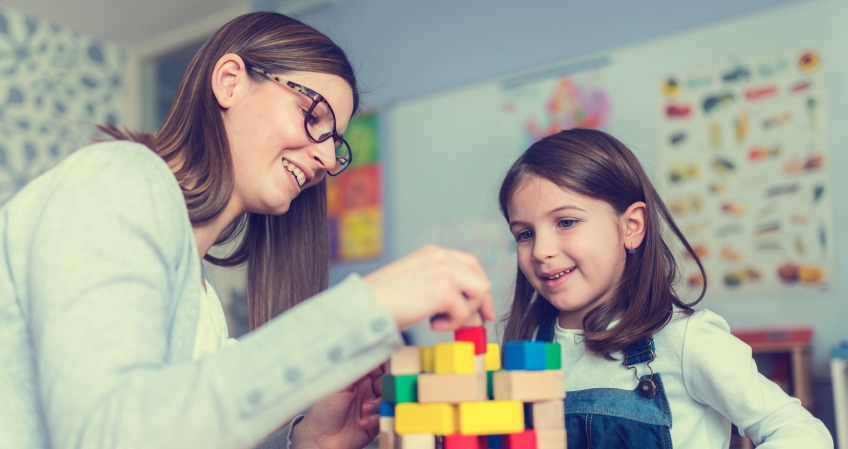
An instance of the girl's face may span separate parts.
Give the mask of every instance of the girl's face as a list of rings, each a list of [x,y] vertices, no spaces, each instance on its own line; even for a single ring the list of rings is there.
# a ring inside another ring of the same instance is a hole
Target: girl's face
[[[303,190],[319,183],[336,162],[333,138],[320,143],[310,140],[304,128],[304,116],[312,104],[312,99],[286,85],[271,81],[258,83],[250,80],[243,68],[233,68],[231,83],[234,97],[223,113],[234,164],[235,184],[231,205],[237,211],[279,215],[288,211],[291,201]],[[339,76],[312,72],[289,72],[278,76],[318,92],[327,100],[335,113],[337,133],[342,136],[352,113],[353,103],[352,90],[347,82]]]
[[[558,324],[565,328],[580,329],[585,314],[609,297],[621,278],[626,260],[626,247],[638,246],[641,241],[638,231],[644,228],[644,217],[641,223],[633,223],[633,207],[643,203],[636,203],[622,215],[617,214],[608,203],[573,193],[547,180],[533,177],[521,182],[508,204],[510,230],[516,241],[519,267],[536,291],[560,311]],[[643,207],[637,214],[645,217]]]

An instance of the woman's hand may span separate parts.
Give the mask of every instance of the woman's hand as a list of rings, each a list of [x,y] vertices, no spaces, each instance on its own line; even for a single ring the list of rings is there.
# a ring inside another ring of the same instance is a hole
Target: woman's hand
[[[434,246],[427,246],[364,277],[380,303],[388,309],[400,329],[405,329],[426,318],[433,317],[431,326],[434,331],[449,331],[457,328],[473,314],[479,310],[485,320],[495,320],[491,294],[491,285],[484,271],[475,257],[466,253]]]
[[[382,365],[347,387],[326,397],[312,405],[302,421],[293,427],[291,433],[292,448],[324,448],[359,449],[372,442],[379,432],[379,405],[382,391],[380,378],[384,371]]]

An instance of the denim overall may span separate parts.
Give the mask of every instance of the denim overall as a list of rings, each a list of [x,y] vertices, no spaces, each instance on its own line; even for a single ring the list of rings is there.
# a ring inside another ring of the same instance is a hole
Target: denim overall
[[[598,388],[568,392],[564,401],[565,407],[565,421],[569,449],[616,449],[629,448],[652,449],[672,449],[670,430],[672,423],[671,413],[660,373],[641,376],[639,384],[635,390],[625,390],[610,388]],[[625,347],[625,365],[631,367],[639,363],[652,361],[656,356],[653,340],[649,337]],[[556,317],[540,325],[536,338],[537,341],[553,342]],[[649,398],[652,382],[656,389],[654,396]]]

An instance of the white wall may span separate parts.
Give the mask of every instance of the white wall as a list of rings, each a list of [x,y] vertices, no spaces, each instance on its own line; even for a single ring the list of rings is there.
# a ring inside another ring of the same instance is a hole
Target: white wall
[[[834,2],[747,1],[679,2],[658,0],[639,2],[549,2],[467,1],[404,2],[348,0],[305,13],[300,18],[326,32],[347,49],[359,68],[360,81],[366,90],[365,104],[381,107],[386,115],[399,103],[517,73],[526,69],[656,41],[649,52],[621,52],[615,63],[639,68],[632,76],[648,87],[615,94],[629,103],[651,105],[656,102],[656,81],[671,70],[682,70],[708,62],[726,61],[732,54],[753,56],[795,49],[806,43],[824,49],[830,59],[827,76],[831,129],[830,168],[848,167],[844,143],[848,137],[835,123],[848,116],[844,67],[832,67],[834,59],[844,55],[832,36],[841,36],[841,14],[822,14],[822,8]],[[848,315],[848,282],[841,275],[832,291],[810,301],[786,295],[760,296],[730,302],[720,298],[708,298],[703,305],[725,316],[731,326],[815,325],[817,333],[815,344],[815,371],[824,375],[830,347],[846,335],[840,322]],[[433,219],[425,212],[432,204],[422,204],[420,208],[393,201],[406,180],[392,177],[397,155],[389,145],[389,120],[384,121],[387,199],[389,241],[396,241],[397,222]],[[656,113],[617,115],[616,134],[630,144],[651,170],[656,170]],[[837,273],[845,273],[848,244],[848,202],[836,197],[833,207],[838,252]],[[330,275],[335,282],[351,270],[365,273],[410,250],[391,244],[388,255],[379,261],[335,267]],[[796,26],[746,30],[743,25],[748,16],[788,16],[797,17]],[[496,173],[483,171],[476,179],[491,184],[488,203],[475,206],[482,216],[495,210]],[[457,209],[441,194],[430,199],[448,211]],[[833,191],[844,192],[846,186],[835,170]],[[717,31],[707,35],[691,31],[719,23]],[[446,182],[456,185],[462,181],[447,174]],[[723,32],[728,36],[717,46]],[[463,155],[457,161],[469,162]]]

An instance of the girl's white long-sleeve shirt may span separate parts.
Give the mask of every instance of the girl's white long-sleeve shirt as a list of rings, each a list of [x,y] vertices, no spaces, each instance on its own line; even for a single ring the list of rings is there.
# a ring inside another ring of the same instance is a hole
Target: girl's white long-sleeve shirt
[[[832,437],[824,425],[801,406],[800,401],[787,395],[781,388],[758,372],[750,347],[732,335],[725,320],[714,313],[703,309],[689,316],[677,313],[670,323],[654,335],[657,358],[650,364],[655,372],[661,373],[672,414],[671,436],[674,448],[729,448],[731,421],[761,449],[790,448],[833,448]],[[579,330],[564,329],[556,325],[555,340],[561,344],[567,392],[596,388],[635,389],[637,382],[632,370],[621,365],[621,353],[612,354],[620,361],[609,361],[587,352]],[[639,377],[650,372],[643,362],[636,365]]]

